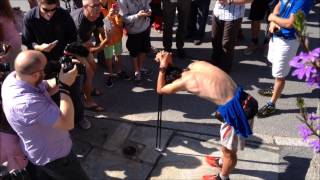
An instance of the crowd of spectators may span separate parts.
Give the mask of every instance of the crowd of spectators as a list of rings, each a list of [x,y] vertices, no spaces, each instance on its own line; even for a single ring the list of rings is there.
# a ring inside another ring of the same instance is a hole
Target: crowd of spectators
[[[76,126],[85,129],[91,128],[91,122],[84,117],[85,109],[100,112],[106,109],[96,103],[93,96],[98,96],[103,93],[93,86],[93,81],[97,67],[95,59],[99,53],[103,55],[103,63],[107,73],[107,77],[104,82],[105,86],[111,88],[114,84],[114,77],[124,80],[133,79],[136,85],[142,85],[144,79],[150,75],[151,71],[144,66],[147,55],[152,49],[150,37],[152,25],[158,32],[163,33],[163,48],[167,53],[176,55],[182,59],[186,57],[184,46],[186,39],[192,38],[194,45],[200,45],[205,38],[205,28],[208,20],[210,0],[75,0],[71,1],[72,9],[64,9],[59,0],[28,0],[31,9],[25,14],[22,22],[18,19],[17,14],[10,4],[9,0],[0,0],[0,47],[5,50],[0,55],[0,62],[10,64],[11,71],[5,79],[5,73],[1,72],[1,76],[4,80],[1,91],[2,95],[0,117],[0,145],[1,150],[0,163],[8,162],[7,171],[7,176],[20,176],[33,179],[88,179],[75,155],[71,150],[72,142],[68,132]],[[293,25],[295,14],[301,9],[306,15],[314,2],[310,0],[216,0],[214,6],[212,20],[212,55],[209,61],[225,78],[232,70],[232,64],[234,57],[234,51],[242,21],[245,15],[245,4],[252,2],[249,18],[251,22],[251,42],[243,54],[250,55],[258,49],[258,40],[261,22],[266,19],[269,23],[268,30],[272,35],[270,40],[265,36],[263,47],[269,47],[268,59],[272,64],[272,74],[275,79],[274,87],[258,91],[262,95],[271,96],[271,100],[258,111],[258,118],[268,117],[276,112],[275,103],[279,98],[284,87],[285,79],[290,69],[288,62],[296,53],[299,46]],[[53,67],[60,67],[62,56],[71,56],[73,64],[82,64],[86,68],[82,74],[76,65],[68,71],[64,71],[65,65],[50,78]],[[133,71],[124,69],[122,58],[122,37],[127,36],[126,47],[132,60]],[[84,57],[66,51],[64,47],[75,42],[79,43],[89,53]],[[177,24],[176,37],[176,51],[172,48],[174,27],[176,20]],[[228,179],[229,172],[222,175],[223,179]],[[21,52],[21,45],[26,46],[27,50]],[[113,57],[116,65],[113,71]],[[17,170],[20,173],[9,173]]]

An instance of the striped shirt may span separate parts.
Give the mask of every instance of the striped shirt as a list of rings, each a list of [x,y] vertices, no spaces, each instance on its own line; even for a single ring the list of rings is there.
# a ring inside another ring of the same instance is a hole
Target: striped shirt
[[[240,18],[243,18],[245,13],[245,4],[227,4],[223,5],[216,1],[213,13],[219,20],[228,21],[236,20]]]

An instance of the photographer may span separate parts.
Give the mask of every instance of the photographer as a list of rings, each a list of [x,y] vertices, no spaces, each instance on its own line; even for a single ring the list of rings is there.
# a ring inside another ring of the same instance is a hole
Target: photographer
[[[219,158],[207,156],[207,162],[212,166],[223,168],[218,175],[209,175],[203,176],[203,180],[216,179],[229,179],[229,174],[234,168],[237,162],[237,154],[238,147],[243,150],[244,140],[252,134],[252,129],[253,118],[257,111],[258,107],[257,101],[251,96],[245,92],[244,92],[242,88],[237,86],[231,77],[217,67],[210,64],[204,61],[196,61],[190,64],[182,73],[178,74],[176,68],[172,68],[172,58],[170,53],[162,51],[156,55],[156,59],[160,64],[157,85],[157,92],[160,94],[171,94],[180,91],[187,91],[195,95],[208,100],[219,106],[215,114],[216,118],[222,122],[220,132],[222,157]],[[169,80],[173,82],[168,82]]]
[[[47,59],[40,51],[28,50],[19,54],[15,61],[15,71],[9,74],[6,78],[2,86],[3,109],[9,123],[14,130],[19,135],[22,149],[24,153],[32,164],[30,167],[32,176],[32,179],[88,179],[75,155],[71,150],[72,142],[68,131],[74,128],[74,107],[70,97],[70,87],[74,82],[77,75],[77,69],[75,65],[72,70],[65,73],[61,70],[59,77],[59,88],[51,82],[43,81],[45,74],[44,70],[47,63]],[[55,104],[50,97],[50,93],[55,93],[58,89],[60,93],[60,108]]]
[[[2,166],[6,161],[7,163],[5,170],[0,170],[0,179],[6,179],[17,178],[17,179],[21,178],[28,179],[28,175],[25,170],[27,165],[28,161],[26,157],[23,153],[19,145],[19,138],[15,132],[8,123],[3,111],[2,106],[2,100],[0,96],[0,152],[0,166]],[[1,58],[7,54],[3,53],[5,54],[0,54],[0,92],[1,90],[2,82],[7,74],[10,70],[10,66],[8,64],[1,62]]]
[[[77,33],[75,25],[71,17],[68,12],[61,8],[57,6],[57,0],[39,0],[38,6],[28,11],[24,19],[22,36],[23,40],[23,44],[29,48],[27,49],[32,49],[40,51],[45,54],[49,62],[47,62],[53,66],[59,65],[59,60],[64,54],[64,50],[67,45],[73,42],[77,41]],[[80,98],[81,96],[82,87],[84,77],[80,75],[76,78],[76,82],[72,86],[71,93],[71,97],[73,102],[75,106],[75,123],[79,125],[82,129],[89,129],[91,125],[90,121],[84,118],[84,108],[82,99]],[[53,99],[57,104],[59,101],[59,95],[53,95]],[[84,60],[82,63],[86,63]]]

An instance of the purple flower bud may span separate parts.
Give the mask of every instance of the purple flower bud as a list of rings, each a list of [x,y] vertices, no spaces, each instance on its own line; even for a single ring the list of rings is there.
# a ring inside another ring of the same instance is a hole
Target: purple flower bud
[[[312,131],[304,124],[302,124],[298,126],[299,131],[299,135],[302,137],[304,142],[306,142],[309,136],[312,135]]]
[[[320,152],[320,139],[316,139],[318,140],[314,140],[309,143],[312,148],[313,146],[314,151],[318,153]]]
[[[308,119],[312,121],[314,121],[320,119],[320,116],[316,115],[318,114],[312,113],[310,114],[308,114]]]

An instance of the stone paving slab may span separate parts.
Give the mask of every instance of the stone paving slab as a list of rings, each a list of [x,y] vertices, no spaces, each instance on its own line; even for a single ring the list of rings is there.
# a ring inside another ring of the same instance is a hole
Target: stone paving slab
[[[194,137],[180,136],[178,135],[173,138],[161,159],[159,161],[155,169],[152,173],[150,179],[156,180],[165,179],[201,179],[204,174],[213,174],[218,173],[218,169],[213,168],[207,165],[205,161],[205,155],[207,154],[216,156],[220,156],[219,147],[219,141],[210,138],[205,141],[200,141]],[[243,151],[239,151],[238,156],[238,163],[230,178],[233,179],[267,179],[274,180],[278,179],[279,167],[279,157],[278,153],[279,147],[264,145],[264,147],[257,149],[257,147],[248,147]]]
[[[93,149],[89,154],[84,161],[83,166],[89,177],[93,180],[98,180],[121,179],[135,179],[139,180],[146,179],[148,175],[152,169],[152,164],[140,162],[125,158],[116,154],[100,149]]]
[[[102,119],[96,119],[90,118],[93,123],[92,129],[86,131],[78,129],[74,131],[72,135],[74,142],[73,150],[81,160],[81,162],[90,179],[96,180],[113,179],[147,179],[160,156],[159,152],[155,150],[155,140],[156,128],[153,127],[137,126],[131,123],[125,123],[112,120]],[[162,129],[162,143],[163,147],[167,144],[173,134],[173,130],[168,130]],[[136,148],[136,152],[133,156],[125,155],[123,150],[128,146]]]

